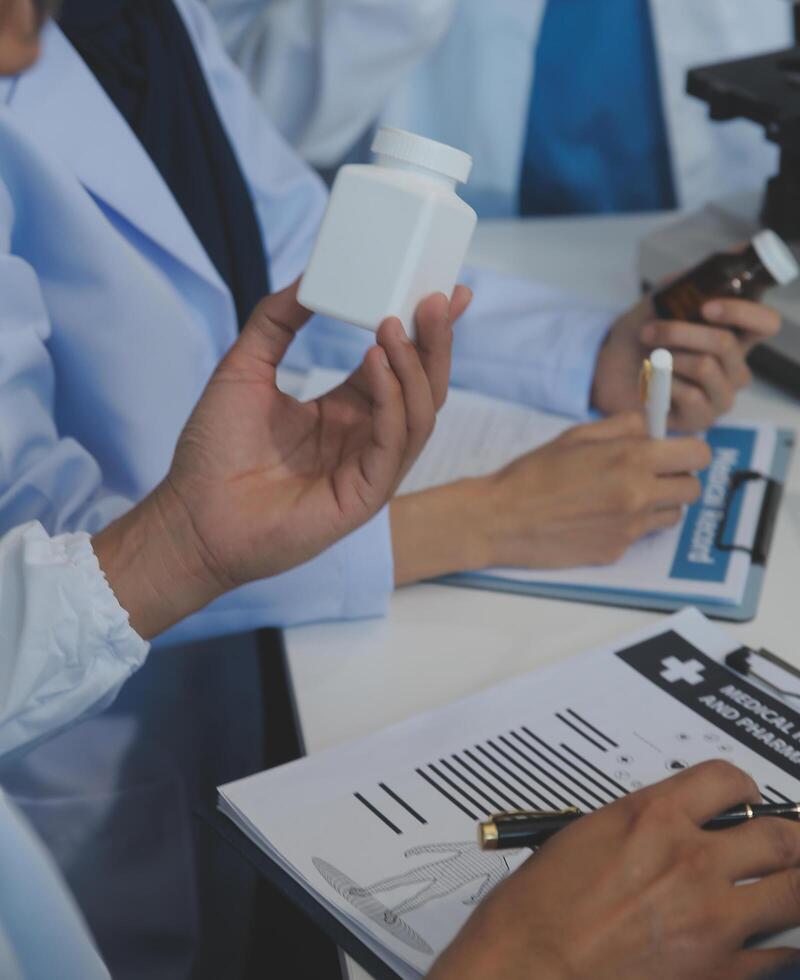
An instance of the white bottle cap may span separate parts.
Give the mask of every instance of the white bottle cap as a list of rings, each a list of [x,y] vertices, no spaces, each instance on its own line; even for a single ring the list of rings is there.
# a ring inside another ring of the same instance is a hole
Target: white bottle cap
[[[662,348],[660,348],[653,351],[650,357],[650,362],[654,370],[661,371],[672,371],[674,360],[671,352]]]
[[[472,157],[467,153],[439,142],[397,128],[380,128],[376,133],[372,146],[373,153],[392,158],[433,171],[460,183],[467,183],[472,167]]]
[[[787,285],[795,280],[800,274],[800,267],[791,250],[785,242],[774,232],[768,229],[761,232],[755,236],[752,243],[761,261],[776,282],[780,285]]]

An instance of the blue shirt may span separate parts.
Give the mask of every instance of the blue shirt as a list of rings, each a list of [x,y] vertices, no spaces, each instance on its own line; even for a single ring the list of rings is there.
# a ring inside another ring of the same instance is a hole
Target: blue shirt
[[[660,210],[675,207],[676,197],[660,87],[649,0],[549,0],[538,44],[520,189],[520,212],[526,215],[599,213]]]

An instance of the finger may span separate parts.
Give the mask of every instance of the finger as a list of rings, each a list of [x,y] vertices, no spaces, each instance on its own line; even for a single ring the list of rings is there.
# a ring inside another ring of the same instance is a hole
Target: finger
[[[297,302],[298,280],[286,289],[266,297],[258,303],[244,328],[238,345],[239,349],[245,346],[249,355],[273,367],[277,367],[295,336],[312,315]]]
[[[703,390],[695,385],[675,377],[672,386],[672,404],[670,416],[670,429],[674,431],[687,432],[698,432],[709,428],[713,423],[716,417],[712,406]]]
[[[647,434],[647,429],[644,417],[641,412],[628,412],[608,417],[596,422],[576,426],[568,430],[561,436],[562,440],[574,445],[595,443],[626,439],[645,438]]]
[[[667,476],[679,474],[690,474],[704,470],[711,464],[712,454],[708,445],[704,440],[692,437],[678,437],[662,440],[652,440],[648,445],[646,452],[654,473],[660,476]]]
[[[463,285],[457,285],[454,291],[450,302],[449,315],[451,325],[461,318],[471,304],[473,297],[473,293],[471,289]]]
[[[800,864],[800,826],[788,820],[777,818],[759,818],[746,824],[721,831],[712,831],[719,853],[721,866],[727,870],[733,882],[743,881],[749,878],[759,878]]]
[[[635,526],[634,531],[635,539],[638,540],[652,533],[677,525],[680,521],[683,513],[680,507],[668,507],[653,511],[640,520]]]
[[[371,439],[356,460],[367,486],[361,495],[366,504],[376,510],[393,492],[405,459],[408,434],[404,397],[401,383],[392,370],[386,352],[380,348],[374,347],[368,351],[363,363],[363,373],[367,382],[368,393],[372,404],[372,426]]]
[[[653,510],[672,509],[677,508],[680,514],[683,507],[693,504],[699,499],[702,492],[702,484],[695,476],[670,476],[659,478],[656,482]]]
[[[423,367],[420,354],[411,342],[398,318],[390,318],[381,325],[377,335],[378,343],[385,351],[392,369],[402,388],[408,436],[406,451],[408,465],[415,459],[432,432],[435,420],[435,408],[430,380]]]
[[[453,332],[450,317],[451,304],[443,294],[437,294],[424,300],[418,307],[416,313],[416,343],[422,367],[427,374],[434,403],[437,410],[445,402],[450,376]]]
[[[761,799],[759,790],[753,779],[743,771],[725,761],[713,760],[693,767],[639,792],[639,798],[643,801],[669,802],[680,809],[699,826],[729,809],[744,803],[758,803]]]
[[[742,924],[742,938],[780,931],[800,924],[800,869],[792,868],[771,875],[753,883],[740,885],[734,889],[734,910],[735,921]]]
[[[743,348],[737,337],[731,330],[680,321],[658,321],[643,328],[641,338],[649,346],[666,348],[674,352],[682,351],[713,356],[721,363],[725,372],[733,378],[740,376],[745,365]]]
[[[737,953],[729,967],[727,967],[724,974],[725,980],[757,980],[770,977],[783,968],[792,965],[800,965],[800,955],[796,949],[786,948],[776,948],[763,950],[744,950]]]
[[[705,319],[711,323],[737,328],[746,332],[752,341],[760,342],[777,334],[781,326],[781,317],[777,310],[767,305],[742,299],[719,299],[710,301],[703,306],[702,312]]]
[[[727,376],[721,364],[714,356],[685,353],[675,353],[674,358],[674,373],[676,377],[701,389],[709,403],[713,412],[717,416],[730,411],[734,404],[737,389],[732,379]]]

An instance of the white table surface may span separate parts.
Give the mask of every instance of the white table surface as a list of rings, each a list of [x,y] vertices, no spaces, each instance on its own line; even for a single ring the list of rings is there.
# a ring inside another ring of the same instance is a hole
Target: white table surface
[[[546,664],[613,640],[650,622],[658,614],[434,585],[416,585],[395,592],[387,619],[297,628],[286,632],[287,661],[305,748],[309,754],[358,737]],[[636,253],[639,238],[665,221],[663,215],[614,218],[558,219],[485,223],[478,230],[471,254],[471,264],[531,277],[596,298],[600,303],[630,304],[637,296]],[[758,617],[751,623],[726,626],[742,643],[767,647],[800,667],[800,648],[795,639],[796,606],[800,598],[800,454],[795,455],[779,519]],[[787,428],[800,430],[800,404],[759,382],[740,397],[735,414],[743,419],[768,420]],[[346,974],[354,980],[368,977],[361,968],[347,959]]]

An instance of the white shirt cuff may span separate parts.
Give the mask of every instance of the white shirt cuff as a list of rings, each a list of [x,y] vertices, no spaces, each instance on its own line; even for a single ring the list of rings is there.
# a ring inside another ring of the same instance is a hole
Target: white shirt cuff
[[[36,742],[108,705],[126,679],[143,663],[150,646],[135,633],[107,582],[92,549],[90,536],[83,532],[50,538],[39,523],[31,523],[11,531],[0,540],[0,647],[7,654],[0,669],[0,755]]]

